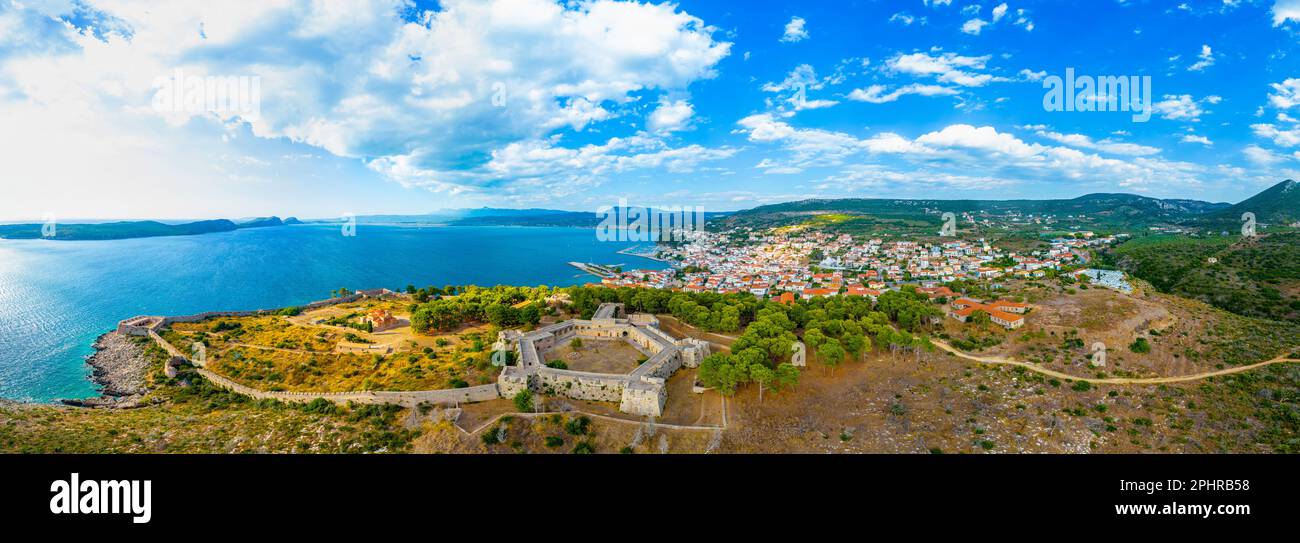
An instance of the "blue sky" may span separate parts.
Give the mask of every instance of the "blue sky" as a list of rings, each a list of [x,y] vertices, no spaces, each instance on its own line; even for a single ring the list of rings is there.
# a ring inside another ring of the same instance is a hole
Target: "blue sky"
[[[702,2],[663,4],[615,1],[491,0],[221,3],[0,0],[0,149],[4,149],[0,219],[63,218],[335,217],[343,213],[418,213],[454,207],[534,207],[592,210],[625,197],[632,204],[701,206],[718,211],[813,197],[989,198],[1068,198],[1092,192],[1133,192],[1155,196],[1236,202],[1300,171],[1300,0],[1206,0],[1182,3],[1135,0],[1011,1]],[[1129,112],[1046,111],[1044,82],[1069,70],[1092,76],[1150,77],[1153,110],[1149,122],[1134,122]],[[248,76],[259,80],[257,114],[192,108],[158,109],[159,77]]]

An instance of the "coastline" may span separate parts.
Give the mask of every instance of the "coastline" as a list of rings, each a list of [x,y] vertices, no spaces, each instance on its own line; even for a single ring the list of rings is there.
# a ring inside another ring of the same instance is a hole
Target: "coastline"
[[[129,408],[138,406],[148,390],[146,377],[150,364],[144,349],[116,331],[110,331],[99,336],[92,345],[96,352],[86,359],[86,363],[92,367],[91,381],[100,387],[100,395],[92,398],[58,400],[61,404],[78,407]]]

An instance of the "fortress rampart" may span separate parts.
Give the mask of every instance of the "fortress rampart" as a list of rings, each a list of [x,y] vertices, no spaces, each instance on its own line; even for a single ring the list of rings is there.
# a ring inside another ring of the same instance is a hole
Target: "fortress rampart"
[[[664,382],[683,366],[696,367],[709,352],[708,343],[690,338],[676,339],[661,331],[654,316],[639,314],[626,319],[622,304],[602,304],[590,320],[571,320],[553,324],[525,334],[514,331],[503,331],[497,345],[513,343],[520,364],[504,368],[498,379],[498,387],[502,396],[511,397],[524,390],[563,396],[579,400],[619,402],[621,411],[631,414],[661,416],[667,395]],[[626,340],[649,358],[631,373],[622,375],[572,371],[546,367],[541,361],[541,354],[576,338],[596,340]]]

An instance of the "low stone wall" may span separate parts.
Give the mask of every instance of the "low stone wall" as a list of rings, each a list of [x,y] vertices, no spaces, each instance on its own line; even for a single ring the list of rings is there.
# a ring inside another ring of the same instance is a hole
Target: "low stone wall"
[[[467,388],[420,391],[371,391],[330,393],[310,392],[266,391],[246,386],[200,367],[199,372],[215,384],[224,388],[259,399],[273,399],[287,402],[306,403],[319,398],[338,403],[354,402],[364,404],[395,404],[407,407],[414,407],[424,403],[436,405],[448,405],[487,401],[500,398],[496,383]]]

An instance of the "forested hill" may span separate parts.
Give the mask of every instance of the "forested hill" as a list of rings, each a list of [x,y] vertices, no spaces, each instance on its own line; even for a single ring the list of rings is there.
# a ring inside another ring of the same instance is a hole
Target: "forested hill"
[[[1300,221],[1300,183],[1289,179],[1273,186],[1246,200],[1224,209],[1213,211],[1196,218],[1195,222],[1210,226],[1220,226],[1224,227],[1240,225],[1244,214],[1249,212],[1254,214],[1259,223],[1286,225]]]
[[[888,219],[923,219],[928,215],[932,221],[937,212],[1037,215],[1073,216],[1084,215],[1089,216],[1104,224],[1119,224],[1165,222],[1175,222],[1199,215],[1229,208],[1230,204],[1178,199],[1160,199],[1128,194],[1099,194],[1086,195],[1071,199],[1051,200],[919,200],[897,199],[814,199],[763,206],[736,213],[719,222],[729,226],[756,226],[786,222],[790,219],[821,213],[840,213],[852,215],[867,215]]]
[[[1300,182],[1285,180],[1238,204],[1214,203],[1189,199],[1161,199],[1132,194],[1096,193],[1069,199],[1034,200],[840,199],[813,199],[762,206],[735,213],[716,221],[719,226],[773,226],[801,222],[814,215],[839,214],[850,216],[866,216],[888,220],[919,220],[931,223],[936,222],[941,212],[999,215],[1051,215],[1059,218],[1086,216],[1097,225],[1138,228],[1156,224],[1170,224],[1213,228],[1241,222],[1241,215],[1248,211],[1256,215],[1257,221],[1268,224],[1290,224],[1300,220]]]

